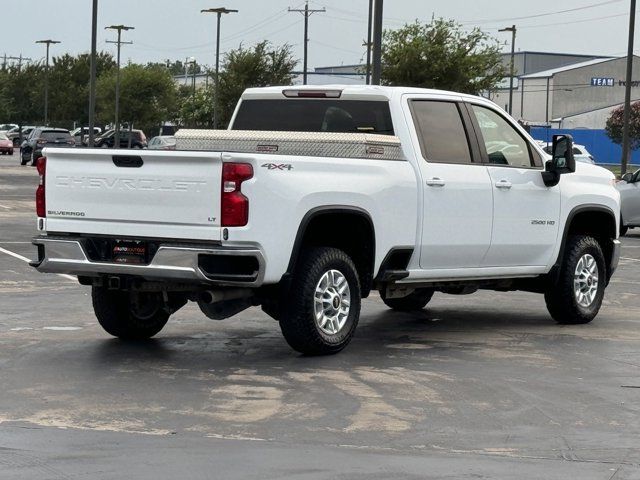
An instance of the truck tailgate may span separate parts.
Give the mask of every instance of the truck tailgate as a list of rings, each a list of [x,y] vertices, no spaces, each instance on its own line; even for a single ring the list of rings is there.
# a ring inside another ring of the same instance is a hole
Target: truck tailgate
[[[166,238],[192,240],[220,240],[220,201],[222,164],[220,152],[176,152],[125,150],[46,149],[44,154],[47,158],[46,173],[46,231],[51,232],[67,232],[113,236]]]

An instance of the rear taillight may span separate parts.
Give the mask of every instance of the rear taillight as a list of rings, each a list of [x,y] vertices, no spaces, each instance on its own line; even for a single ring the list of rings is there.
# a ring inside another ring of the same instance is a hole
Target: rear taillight
[[[222,175],[221,210],[221,225],[224,227],[235,227],[247,225],[249,212],[249,200],[241,193],[241,186],[243,182],[253,177],[253,170],[252,165],[245,163],[224,163]]]
[[[36,164],[39,177],[39,184],[37,188],[36,195],[36,208],[37,216],[42,218],[46,217],[45,198],[45,184],[46,162],[46,157],[39,157]]]
[[[46,145],[47,144],[47,140],[42,138],[41,139],[37,139],[36,144],[40,146],[42,145]]]

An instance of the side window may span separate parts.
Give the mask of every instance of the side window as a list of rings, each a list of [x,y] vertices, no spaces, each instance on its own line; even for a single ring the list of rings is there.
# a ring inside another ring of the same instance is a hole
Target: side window
[[[501,165],[525,168],[530,168],[535,165],[531,156],[528,143],[513,126],[497,113],[490,109],[476,105],[471,105],[473,113],[474,113],[482,135],[481,144],[483,141],[488,157],[489,163],[495,165]]]
[[[458,105],[454,102],[422,100],[412,100],[411,105],[411,111],[421,147],[423,158],[429,162],[442,163],[468,164],[473,163],[467,135]]]

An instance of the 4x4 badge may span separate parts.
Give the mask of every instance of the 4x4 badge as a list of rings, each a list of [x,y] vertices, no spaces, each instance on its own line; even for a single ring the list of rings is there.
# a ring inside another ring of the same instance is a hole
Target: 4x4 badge
[[[270,170],[292,170],[293,168],[294,167],[290,164],[280,164],[270,163],[266,163],[261,165],[261,167],[266,168]]]

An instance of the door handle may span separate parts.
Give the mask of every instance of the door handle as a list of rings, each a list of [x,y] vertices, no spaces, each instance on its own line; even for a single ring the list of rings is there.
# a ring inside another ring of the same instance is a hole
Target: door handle
[[[512,185],[512,183],[506,180],[501,180],[497,182],[496,182],[495,186],[498,188],[503,189],[511,189]]]
[[[426,181],[427,186],[441,187],[445,186],[445,181],[438,177],[432,177]]]

